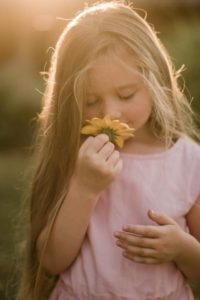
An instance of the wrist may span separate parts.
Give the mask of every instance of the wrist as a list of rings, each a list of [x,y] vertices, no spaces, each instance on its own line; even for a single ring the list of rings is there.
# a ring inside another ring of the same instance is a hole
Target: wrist
[[[177,254],[175,258],[175,262],[178,264],[184,263],[184,262],[187,257],[186,257],[188,253],[190,247],[194,242],[195,238],[188,233],[183,231],[182,231],[180,240],[179,245],[179,251],[177,251]]]
[[[79,194],[81,198],[87,198],[89,200],[95,201],[98,197],[100,193],[94,190],[88,185],[84,183],[85,182],[81,180],[75,175],[74,174],[71,184],[71,188],[69,189],[72,189],[77,193]]]
[[[182,247],[181,252],[180,250],[180,255],[177,256],[174,262],[180,270],[184,275],[184,276],[190,280],[195,282],[199,282],[200,280],[200,273],[199,269],[200,261],[200,244],[197,239],[188,233],[184,233],[184,238],[180,246],[180,248]]]

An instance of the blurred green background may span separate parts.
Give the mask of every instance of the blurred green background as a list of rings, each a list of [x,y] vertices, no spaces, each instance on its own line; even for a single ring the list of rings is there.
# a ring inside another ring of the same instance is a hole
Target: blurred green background
[[[44,82],[40,72],[48,70],[49,60],[54,46],[59,35],[66,24],[68,19],[72,18],[76,12],[84,7],[84,1],[72,0],[6,0],[0,2],[0,132],[0,252],[0,300],[14,299],[13,294],[15,287],[11,284],[15,279],[15,264],[18,259],[17,253],[16,234],[18,222],[18,216],[25,189],[27,185],[27,173],[31,167],[30,147],[35,126],[34,119],[41,108],[41,100],[44,89]],[[186,88],[185,92],[192,100],[193,109],[200,115],[200,91],[199,87],[200,73],[200,1],[157,0],[141,1],[133,1],[135,7],[142,8],[148,12],[147,20],[154,26],[164,44],[167,48],[177,69],[184,64],[185,68],[184,74]],[[196,299],[200,299],[200,285],[192,285]],[[140,11],[140,15],[144,15],[144,11]],[[86,1],[90,4],[95,1]]]

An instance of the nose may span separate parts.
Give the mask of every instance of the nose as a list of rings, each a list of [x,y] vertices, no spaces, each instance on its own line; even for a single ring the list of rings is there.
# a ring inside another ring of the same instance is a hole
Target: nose
[[[120,105],[115,101],[117,100],[112,101],[114,100],[107,100],[109,101],[105,101],[102,105],[103,106],[102,108],[102,112],[103,116],[109,115],[111,118],[112,119],[117,119],[121,118],[121,112]]]

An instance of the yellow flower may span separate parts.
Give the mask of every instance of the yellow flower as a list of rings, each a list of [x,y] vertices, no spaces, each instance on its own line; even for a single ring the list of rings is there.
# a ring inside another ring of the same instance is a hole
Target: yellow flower
[[[126,123],[123,123],[118,120],[111,120],[110,116],[106,116],[102,119],[95,117],[90,120],[85,121],[89,124],[84,126],[81,130],[81,134],[90,135],[95,136],[101,133],[106,133],[109,137],[110,141],[120,148],[122,148],[124,144],[124,140],[134,136],[133,132],[136,130],[134,128],[130,128]]]

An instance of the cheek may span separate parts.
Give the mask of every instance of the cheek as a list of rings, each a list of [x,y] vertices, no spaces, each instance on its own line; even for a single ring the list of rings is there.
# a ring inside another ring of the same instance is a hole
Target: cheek
[[[143,118],[144,120],[149,118],[151,114],[152,108],[152,106],[148,105],[144,106],[146,105],[143,106],[138,108],[138,114],[142,120]]]
[[[132,106],[127,112],[130,119],[134,119],[132,120],[136,123],[142,123],[146,122],[149,118],[151,114],[152,110],[152,104],[149,102],[142,102],[144,103],[139,103]]]
[[[92,108],[94,109],[89,108],[91,109],[84,109],[83,113],[82,117],[83,115],[83,121],[90,119],[92,119],[94,117],[101,117],[100,114],[99,110]]]

